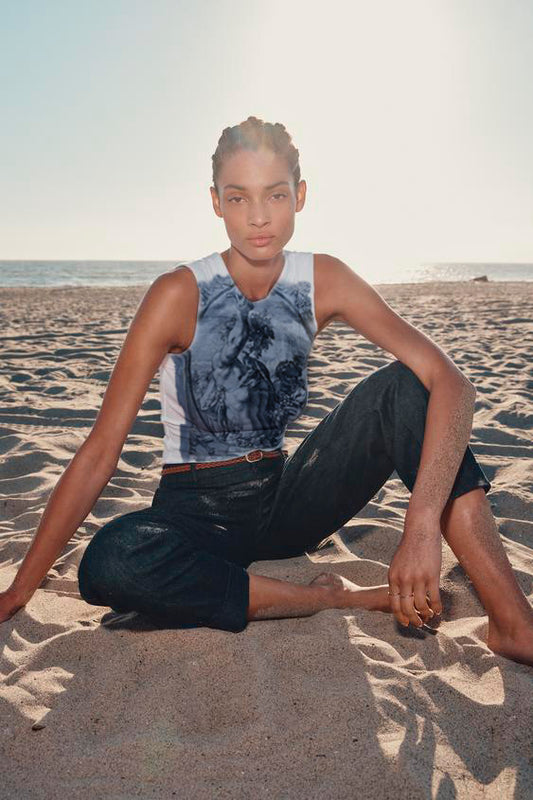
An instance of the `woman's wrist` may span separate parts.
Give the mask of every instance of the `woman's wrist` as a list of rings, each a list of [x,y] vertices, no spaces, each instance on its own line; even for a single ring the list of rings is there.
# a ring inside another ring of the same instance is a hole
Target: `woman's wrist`
[[[438,506],[434,504],[424,503],[416,500],[416,497],[414,501],[410,499],[405,516],[405,521],[414,524],[439,524],[442,512]]]

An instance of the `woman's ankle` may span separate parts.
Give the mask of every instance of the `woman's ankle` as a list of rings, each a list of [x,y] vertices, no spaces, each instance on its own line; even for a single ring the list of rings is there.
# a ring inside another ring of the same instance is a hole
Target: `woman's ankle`
[[[493,634],[497,634],[499,637],[511,639],[515,638],[519,638],[524,630],[529,630],[533,628],[533,609],[528,602],[527,607],[523,605],[513,611],[507,609],[503,612],[493,613],[488,615],[489,621],[489,628]]]
[[[378,610],[391,613],[388,591],[388,585],[382,585],[370,587],[362,587],[335,573],[320,573],[311,583],[311,585],[324,589],[328,592],[326,596],[329,607],[338,608],[362,608],[366,610]]]

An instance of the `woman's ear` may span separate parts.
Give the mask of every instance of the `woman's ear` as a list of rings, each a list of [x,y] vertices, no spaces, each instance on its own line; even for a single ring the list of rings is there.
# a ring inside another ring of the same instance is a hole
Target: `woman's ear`
[[[223,217],[223,215],[220,206],[220,202],[218,194],[216,187],[212,186],[211,185],[210,190],[212,200],[213,208],[215,212],[218,217]]]
[[[295,210],[299,211],[303,208],[305,204],[306,194],[306,180],[300,180],[297,187],[296,196],[296,206]]]

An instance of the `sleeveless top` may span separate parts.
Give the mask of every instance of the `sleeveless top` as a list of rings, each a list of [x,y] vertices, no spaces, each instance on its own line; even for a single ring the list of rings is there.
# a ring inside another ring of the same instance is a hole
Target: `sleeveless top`
[[[191,345],[182,353],[167,353],[159,367],[161,418],[164,430],[163,449],[163,464],[223,460],[244,455],[255,449],[271,450],[283,447],[286,425],[300,416],[308,400],[307,361],[317,329],[314,305],[313,253],[283,250],[285,267],[267,297],[252,302],[241,293],[230,274],[221,255],[217,252],[187,264],[195,276],[199,290],[196,327]]]

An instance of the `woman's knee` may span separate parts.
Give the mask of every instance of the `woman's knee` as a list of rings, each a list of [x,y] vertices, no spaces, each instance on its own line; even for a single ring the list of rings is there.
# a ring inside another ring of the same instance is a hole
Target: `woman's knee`
[[[366,404],[369,410],[377,411],[383,402],[389,408],[391,401],[402,404],[408,411],[410,407],[417,408],[421,404],[426,405],[429,393],[418,377],[409,367],[399,360],[395,360],[375,370],[360,381],[352,390],[348,396],[350,402],[358,402],[364,410]]]
[[[132,531],[136,521],[136,512],[129,513],[116,517],[105,524],[93,535],[84,552],[78,568],[78,581],[80,594],[85,601],[91,604],[102,605],[111,605],[110,598],[120,592],[122,573],[120,566],[123,561],[119,543],[126,530]]]
[[[405,364],[397,359],[390,363],[381,369],[388,380],[394,382],[395,385],[399,387],[399,399],[406,401],[408,406],[414,400],[421,399],[426,403],[429,397],[429,392],[423,383],[413,370]]]
[[[396,359],[378,370],[381,371],[391,379],[402,381],[402,382],[426,389],[423,383],[412,369],[404,363],[397,359]]]
[[[116,566],[118,562],[117,554],[113,552],[109,542],[97,541],[93,538],[86,548],[78,567],[78,582],[80,595],[88,604],[103,605],[112,605],[108,601],[109,588],[114,585],[115,587],[119,584],[116,573]]]

